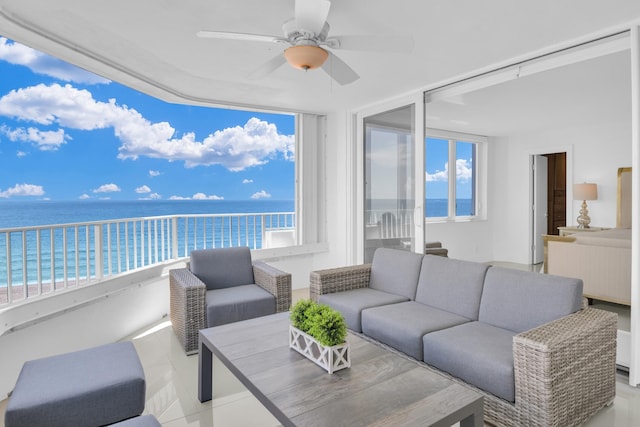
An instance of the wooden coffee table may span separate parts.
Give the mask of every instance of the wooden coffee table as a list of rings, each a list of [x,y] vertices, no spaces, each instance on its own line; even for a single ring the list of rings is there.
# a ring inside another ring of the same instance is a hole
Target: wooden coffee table
[[[460,420],[462,427],[483,427],[483,399],[480,394],[420,365],[414,361],[349,333],[347,340],[351,347],[351,368],[341,370],[331,375],[311,361],[288,347],[289,312],[272,315],[206,329],[200,331],[199,378],[198,396],[201,403],[212,399],[212,364],[216,358],[229,369],[284,426],[335,426],[339,425],[358,426],[450,426]]]

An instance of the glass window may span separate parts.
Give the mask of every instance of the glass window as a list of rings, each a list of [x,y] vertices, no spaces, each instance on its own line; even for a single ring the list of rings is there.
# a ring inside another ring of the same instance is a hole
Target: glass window
[[[475,160],[476,144],[468,142],[456,141],[455,145],[456,149],[456,184],[455,188],[456,200],[456,216],[475,216],[476,209],[475,196],[475,175]]]
[[[426,196],[425,207],[426,217],[431,218],[444,218],[448,217],[448,208],[449,176],[448,169],[449,147],[449,141],[445,139],[433,138],[426,138],[425,159],[426,170],[425,177],[425,190]]]
[[[425,143],[425,217],[431,219],[441,219],[470,218],[478,216],[478,208],[477,191],[478,187],[477,154],[480,143],[473,141],[462,140],[454,136],[444,137],[445,132],[439,131],[437,136],[427,136]],[[454,167],[450,167],[453,163]]]

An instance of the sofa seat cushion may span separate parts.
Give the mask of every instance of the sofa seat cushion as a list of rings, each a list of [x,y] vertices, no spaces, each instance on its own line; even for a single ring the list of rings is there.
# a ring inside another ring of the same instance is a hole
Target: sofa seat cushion
[[[381,291],[403,296],[410,300],[415,299],[418,280],[422,263],[423,255],[407,251],[384,248],[378,248],[375,252],[372,260],[370,277],[369,288]]]
[[[356,332],[362,332],[361,321],[361,314],[363,310],[372,307],[398,303],[408,301],[407,297],[397,295],[381,291],[368,288],[360,288],[347,291],[325,294],[319,296],[318,302],[327,305],[343,314],[348,328]]]
[[[512,347],[514,332],[499,328],[479,322],[471,322],[427,334],[423,338],[424,362],[444,371],[496,396],[511,402],[515,402],[515,385],[513,352]]]
[[[427,333],[447,328],[468,322],[467,318],[442,310],[412,301],[364,309],[362,313],[362,329],[363,333],[408,355],[418,360],[423,360],[423,336]]]
[[[277,313],[276,312],[276,301],[275,296],[259,286],[254,284],[235,286],[236,287],[211,290],[207,291],[205,296],[206,304],[207,326],[211,327],[234,322]]]

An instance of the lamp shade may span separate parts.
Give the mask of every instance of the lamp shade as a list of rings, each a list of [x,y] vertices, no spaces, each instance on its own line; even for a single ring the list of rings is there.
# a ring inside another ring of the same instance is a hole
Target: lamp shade
[[[574,200],[597,200],[597,184],[593,183],[584,183],[580,184],[573,184],[573,196]]]
[[[284,55],[288,63],[295,68],[306,70],[314,69],[322,66],[328,57],[328,52],[320,47],[311,45],[300,45],[287,48],[284,52]]]

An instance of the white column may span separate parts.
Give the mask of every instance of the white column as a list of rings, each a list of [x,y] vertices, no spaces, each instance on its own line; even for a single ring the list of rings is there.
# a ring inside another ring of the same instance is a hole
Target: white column
[[[640,29],[635,26],[631,28],[631,75],[632,111],[632,231],[631,312],[631,354],[629,383],[633,386],[640,385]]]

